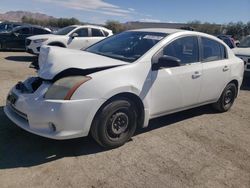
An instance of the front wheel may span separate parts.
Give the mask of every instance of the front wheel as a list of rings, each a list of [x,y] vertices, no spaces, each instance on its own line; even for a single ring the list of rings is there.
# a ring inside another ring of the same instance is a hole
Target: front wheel
[[[232,106],[235,100],[237,93],[237,88],[235,84],[233,83],[229,83],[224,90],[218,101],[212,105],[214,109],[220,112],[225,112],[229,110]]]
[[[127,99],[118,99],[107,104],[99,111],[94,119],[91,129],[91,134],[97,143],[106,148],[113,148],[118,147],[122,145],[128,141],[133,135],[136,129],[137,123],[137,113],[136,108],[133,102]]]

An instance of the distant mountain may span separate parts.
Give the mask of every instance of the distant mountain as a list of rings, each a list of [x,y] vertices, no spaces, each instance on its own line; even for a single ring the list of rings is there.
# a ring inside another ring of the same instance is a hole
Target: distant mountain
[[[1,14],[0,12],[0,20],[5,21],[10,21],[21,22],[23,16],[40,20],[45,20],[54,18],[54,17],[46,15],[46,14],[39,13],[35,13],[24,11],[8,11],[10,12],[3,13]]]

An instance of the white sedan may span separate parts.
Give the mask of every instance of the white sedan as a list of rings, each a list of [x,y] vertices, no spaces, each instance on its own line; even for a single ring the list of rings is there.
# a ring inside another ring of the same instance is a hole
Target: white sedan
[[[26,42],[26,51],[32,54],[39,54],[41,46],[44,45],[56,46],[73,49],[84,49],[103,39],[112,35],[113,35],[112,31],[106,28],[98,26],[90,25],[73,25],[61,29],[53,34],[41,35],[37,35],[30,37],[27,38],[25,44]]]
[[[238,94],[243,79],[244,65],[242,60],[236,57],[223,41],[207,34],[189,31],[165,29],[143,29],[124,32],[106,39],[90,47],[84,51],[78,51],[54,47],[47,47],[41,54],[40,62],[41,66],[37,77],[28,78],[25,82],[20,82],[12,88],[7,98],[7,105],[3,108],[7,116],[20,127],[32,133],[54,139],[68,139],[87,136],[89,132],[100,145],[110,148],[121,146],[132,137],[137,127],[147,127],[150,119],[183,110],[207,104],[211,104],[218,112],[225,112],[229,110]]]

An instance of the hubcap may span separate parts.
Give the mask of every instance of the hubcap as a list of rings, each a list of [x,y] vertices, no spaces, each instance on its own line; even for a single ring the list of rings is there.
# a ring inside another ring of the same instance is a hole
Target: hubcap
[[[233,94],[232,90],[227,90],[225,94],[225,97],[224,101],[226,105],[232,102],[233,98]]]
[[[111,129],[114,134],[119,135],[124,132],[125,132],[128,127],[129,122],[129,118],[128,118],[127,114],[126,114],[123,112],[118,112],[114,114],[113,114],[110,120],[111,120]]]

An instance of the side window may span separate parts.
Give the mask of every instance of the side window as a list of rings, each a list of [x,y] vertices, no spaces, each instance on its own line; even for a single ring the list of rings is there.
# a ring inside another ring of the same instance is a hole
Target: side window
[[[198,38],[194,36],[187,36],[189,37],[184,37],[176,40],[171,43],[164,48],[163,51],[163,55],[165,55],[175,57],[181,60],[181,64],[187,64],[192,63],[199,62],[199,51]]]
[[[73,33],[77,33],[78,35],[78,37],[88,37],[88,28],[82,28],[77,30]]]
[[[15,32],[21,34],[26,35],[30,34],[30,28],[22,28],[18,30]]]
[[[35,35],[44,34],[48,34],[50,33],[46,30],[38,28],[33,28],[33,34]]]
[[[202,61],[208,62],[209,61],[214,61],[218,60],[225,59],[227,58],[227,54],[226,49],[223,45],[218,42],[217,41],[202,37],[201,39],[202,45]]]
[[[95,37],[103,37],[104,36],[101,30],[92,28],[91,31],[92,29],[92,36]]]

